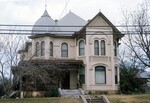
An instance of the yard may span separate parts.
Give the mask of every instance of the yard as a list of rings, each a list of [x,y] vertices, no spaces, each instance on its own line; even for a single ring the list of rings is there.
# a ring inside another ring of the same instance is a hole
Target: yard
[[[66,98],[54,97],[52,98],[31,98],[17,99],[9,99],[3,100],[5,99],[0,99],[0,103],[84,103],[80,100],[82,99],[78,99]]]
[[[56,97],[52,97],[50,98],[32,98],[16,99],[0,99],[0,103],[83,103],[81,99],[65,98]],[[107,96],[111,103],[150,103],[150,94],[144,94],[140,95],[107,95]]]
[[[144,94],[140,95],[109,95],[107,96],[111,103],[150,103],[150,94]]]

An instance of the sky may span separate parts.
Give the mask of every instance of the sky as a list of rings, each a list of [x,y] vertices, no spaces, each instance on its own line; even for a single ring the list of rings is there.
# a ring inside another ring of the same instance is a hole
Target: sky
[[[137,5],[143,2],[145,0],[0,0],[0,24],[14,24],[12,25],[20,24],[20,25],[24,24],[28,24],[32,25],[40,18],[43,13],[45,9],[45,4],[47,4],[47,10],[49,14],[54,20],[57,19],[59,20],[61,18],[71,10],[71,11],[85,20],[91,19],[100,11],[115,25],[121,24],[122,20],[123,11],[131,11],[136,9]],[[68,4],[66,8],[65,7],[65,6],[68,1]],[[148,0],[146,1],[150,3],[150,0]],[[63,12],[63,15],[61,15],[62,13]]]

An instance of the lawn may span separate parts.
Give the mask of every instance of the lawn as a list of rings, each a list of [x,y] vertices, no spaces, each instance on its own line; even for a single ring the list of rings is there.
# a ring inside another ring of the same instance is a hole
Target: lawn
[[[17,99],[9,99],[3,100],[5,99],[0,99],[0,103],[83,103],[81,99],[66,98],[54,97],[52,98],[31,98]]]
[[[144,94],[140,95],[109,95],[107,96],[111,103],[150,103],[150,94]]]

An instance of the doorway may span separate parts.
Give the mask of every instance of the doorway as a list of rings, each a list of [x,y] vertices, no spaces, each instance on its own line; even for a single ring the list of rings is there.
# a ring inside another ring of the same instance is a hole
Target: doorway
[[[70,89],[70,72],[67,72],[65,75],[65,76],[61,83],[61,88],[64,89]]]

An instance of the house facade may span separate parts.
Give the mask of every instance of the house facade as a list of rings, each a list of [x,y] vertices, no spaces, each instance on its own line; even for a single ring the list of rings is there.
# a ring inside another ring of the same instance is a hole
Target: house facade
[[[119,39],[123,36],[117,28],[100,12],[93,18],[87,22],[72,12],[71,11],[59,20],[53,20],[48,13],[46,9],[43,14],[35,23],[32,29],[32,33],[29,37],[33,42],[26,42],[26,47],[20,51],[21,58],[23,61],[27,61],[31,59],[36,62],[40,60],[39,66],[43,64],[40,62],[47,63],[52,60],[54,61],[68,63],[73,67],[68,68],[68,73],[65,77],[60,83],[59,87],[62,89],[75,89],[82,88],[87,91],[98,93],[106,92],[109,93],[115,93],[118,91],[119,73],[119,66],[118,54]]]

